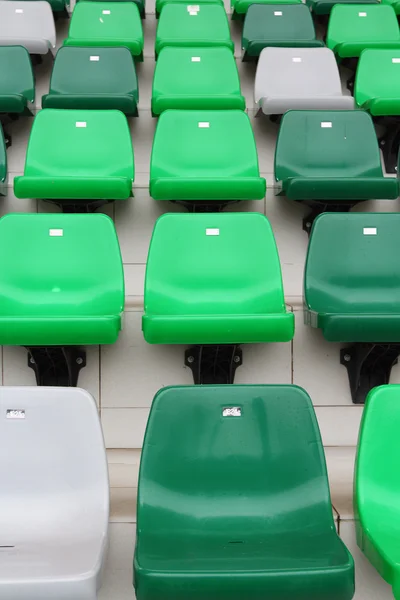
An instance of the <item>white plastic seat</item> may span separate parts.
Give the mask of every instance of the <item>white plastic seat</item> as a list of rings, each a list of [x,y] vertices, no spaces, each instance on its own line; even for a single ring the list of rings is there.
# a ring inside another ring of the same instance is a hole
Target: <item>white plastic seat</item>
[[[346,110],[354,108],[354,97],[343,95],[338,67],[333,52],[327,48],[290,48],[268,47],[261,52],[257,68],[255,83],[255,102],[264,114],[270,115],[277,114],[282,114],[289,110]]]
[[[1,387],[0,392],[0,599],[5,600],[96,600],[108,540],[109,490],[106,455],[101,427],[95,402],[91,395],[79,388],[33,387]]]
[[[56,45],[56,33],[54,19],[51,7],[49,2],[39,0],[32,2],[8,0],[0,0],[0,45],[19,45],[23,46],[28,50],[30,54],[36,54],[45,55],[50,51],[54,56]]]

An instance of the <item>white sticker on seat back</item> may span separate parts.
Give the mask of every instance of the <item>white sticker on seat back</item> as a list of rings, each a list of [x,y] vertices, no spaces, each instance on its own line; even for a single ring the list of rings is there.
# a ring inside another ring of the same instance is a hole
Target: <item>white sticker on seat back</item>
[[[103,9],[102,14],[107,15],[111,14],[111,11],[109,10],[104,10]]]
[[[274,16],[282,16],[283,12],[282,14],[282,11],[274,11]]]
[[[219,236],[220,232],[219,228],[207,228],[206,231],[206,235],[209,236]]]
[[[23,14],[23,9],[17,9],[16,8],[15,13],[19,14]]]
[[[100,57],[98,56],[90,56],[90,61],[95,62],[99,61]]]
[[[210,123],[208,122],[199,122],[198,125],[199,128],[208,128],[210,127]]]
[[[62,237],[63,235],[63,229],[50,229],[49,232],[49,236],[54,237]]]
[[[377,228],[375,227],[364,227],[363,230],[363,234],[366,235],[377,235]]]
[[[86,128],[87,123],[85,122],[76,122],[76,127],[79,128]]]
[[[300,63],[302,62],[302,58],[300,57],[293,57],[292,60],[292,62],[296,63]]]
[[[194,62],[201,62],[201,58],[199,57],[191,57],[191,61]]]
[[[365,12],[359,12],[359,17],[367,17],[367,13]]]
[[[392,63],[400,63],[400,58],[392,58]]]
[[[332,122],[321,122],[321,128],[332,128]]]

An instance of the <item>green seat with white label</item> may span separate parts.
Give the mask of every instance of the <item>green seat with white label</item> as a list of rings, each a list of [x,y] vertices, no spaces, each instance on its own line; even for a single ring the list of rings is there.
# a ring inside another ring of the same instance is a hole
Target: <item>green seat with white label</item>
[[[361,54],[357,70],[354,93],[357,105],[364,110],[368,111],[373,116],[400,116],[400,47],[399,50],[389,49],[366,49]]]
[[[31,60],[29,53],[25,47],[21,46],[0,46],[0,113],[32,115],[32,111],[35,98],[35,83]]]
[[[378,4],[380,0],[306,0],[306,3],[312,13],[319,16],[324,15],[329,15],[333,7],[337,4]],[[390,3],[382,0],[382,3]]]
[[[141,18],[145,18],[145,0],[124,0],[127,1],[133,1],[137,6],[138,7]],[[95,0],[98,1],[114,2],[117,1],[125,1],[123,0]],[[76,0],[77,2],[83,0]]]
[[[288,4],[300,4],[303,0],[231,0],[232,19],[244,19],[245,16],[250,6],[254,4],[266,5],[273,4],[277,4],[281,5]]]
[[[188,0],[156,0],[156,6],[155,4],[156,12],[156,17],[158,18],[164,6],[171,3],[176,4],[180,4],[189,5]],[[197,2],[195,6],[202,4],[207,4],[209,3],[214,4],[218,4],[222,6],[224,6],[224,4],[223,0],[199,0],[201,1]]]

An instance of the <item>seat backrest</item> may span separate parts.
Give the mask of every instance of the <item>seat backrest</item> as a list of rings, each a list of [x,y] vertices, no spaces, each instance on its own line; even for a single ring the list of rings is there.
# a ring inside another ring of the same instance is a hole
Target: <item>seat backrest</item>
[[[400,297],[400,265],[397,251],[400,228],[400,213],[345,213],[341,214],[325,213],[315,220],[310,239],[305,270],[304,289],[306,305],[313,311],[324,314],[328,313],[345,314],[370,313],[399,313]]]
[[[398,114],[400,101],[399,102],[400,82],[400,50],[388,49],[365,49],[361,54],[357,68],[354,95],[358,106],[363,106],[365,102],[377,99],[382,99],[389,102],[387,104],[388,114]],[[390,113],[390,103],[396,111]]]
[[[315,38],[315,31],[313,22],[309,8],[304,4],[301,3],[297,4],[254,4],[250,5],[246,14],[243,31],[243,38],[250,42],[255,42],[259,40],[264,40],[270,42],[281,42],[289,40],[298,41],[309,40]]]
[[[99,2],[91,1],[89,2],[81,1],[76,4],[72,16],[69,31],[69,37],[73,38],[93,40],[98,40],[98,45],[107,45],[107,40],[111,39],[122,40],[126,39],[131,40],[137,38],[142,40],[143,34],[138,5],[134,2]]]
[[[267,217],[258,213],[224,213],[220,214],[166,214],[159,218],[155,226],[150,246],[145,280],[145,311],[151,314],[167,315],[171,314],[242,314],[246,315],[285,312],[285,307],[279,258],[272,230]]]
[[[0,0],[0,38],[9,38],[12,44],[16,44],[31,40],[38,40],[48,43],[48,49],[54,51],[56,40],[56,36],[54,19],[51,7],[47,1],[41,0],[37,0],[34,2],[28,2],[17,0]]]
[[[120,314],[123,309],[124,293],[122,260],[114,224],[108,216],[101,214],[30,214],[14,213],[0,218],[0,251],[5,259],[0,262],[0,316],[8,316],[24,314],[40,316],[58,315],[67,316],[100,316]]]
[[[0,392],[0,474],[1,484],[0,507],[1,544],[15,544],[20,536],[26,540],[48,531],[50,526],[53,534],[58,532],[68,539],[70,535],[71,522],[75,523],[83,536],[85,532],[106,530],[108,517],[108,478],[105,448],[96,403],[90,394],[80,388],[26,387],[1,387]]]
[[[315,415],[310,398],[304,390],[296,386],[284,385],[234,385],[214,386],[166,387],[155,396],[149,418],[142,452],[138,494],[138,526],[154,544],[169,531],[176,541],[199,530],[207,520],[207,531],[213,539],[249,541],[260,534],[260,528],[268,530],[268,536],[281,535],[284,523],[289,536],[300,527],[307,526],[307,536],[322,530],[334,530],[323,448]]]
[[[35,99],[35,85],[33,71],[29,53],[23,46],[0,46],[0,96],[8,94],[21,94],[26,97],[29,101],[33,103]]]
[[[400,41],[400,33],[396,15],[392,6],[379,4],[336,4],[332,9],[329,22],[327,34],[327,46],[334,49],[339,44],[343,42],[379,42]]]
[[[36,176],[89,177],[125,177],[134,180],[134,161],[131,135],[126,117],[118,110],[65,110],[43,109],[35,117],[28,144],[24,176]]]
[[[379,148],[376,134],[372,119],[368,114],[362,111],[289,111],[282,117],[275,154],[275,176],[278,181],[293,177],[383,177]]]

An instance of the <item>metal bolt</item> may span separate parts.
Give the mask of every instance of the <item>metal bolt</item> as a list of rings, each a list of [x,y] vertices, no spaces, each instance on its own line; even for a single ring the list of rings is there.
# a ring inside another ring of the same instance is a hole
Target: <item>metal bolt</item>
[[[306,224],[306,228],[309,229],[311,228],[311,222],[307,222]]]
[[[349,354],[345,354],[344,357],[343,356],[345,362],[347,362],[351,361],[351,356]]]
[[[383,138],[380,142],[381,146],[384,146],[386,142],[385,141]]]
[[[193,363],[194,362],[194,358],[193,356],[189,356],[187,359],[188,364],[189,363]]]
[[[235,363],[239,363],[240,361],[240,356],[236,355],[235,357],[234,355],[234,361]]]
[[[83,362],[83,358],[79,357],[76,359],[76,363],[79,365],[81,365]]]
[[[32,356],[29,358],[29,362],[32,364],[35,364],[35,361],[33,357]]]

